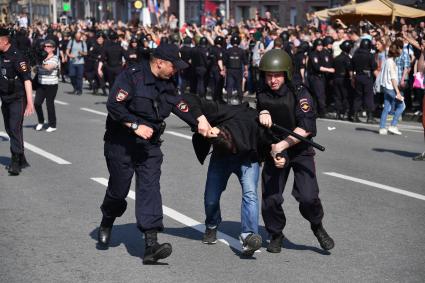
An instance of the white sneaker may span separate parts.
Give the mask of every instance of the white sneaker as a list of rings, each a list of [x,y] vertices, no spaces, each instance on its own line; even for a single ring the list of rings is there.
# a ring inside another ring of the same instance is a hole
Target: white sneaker
[[[396,135],[402,135],[402,134],[398,129],[396,126],[389,126],[388,128],[388,132],[389,132]]]
[[[35,128],[36,131],[41,131],[43,128],[44,124],[40,123],[38,123]]]
[[[387,129],[385,128],[380,128],[379,130],[379,134],[382,135],[387,135],[388,133]]]
[[[46,132],[52,132],[56,131],[56,128],[50,127],[49,126],[46,130]]]

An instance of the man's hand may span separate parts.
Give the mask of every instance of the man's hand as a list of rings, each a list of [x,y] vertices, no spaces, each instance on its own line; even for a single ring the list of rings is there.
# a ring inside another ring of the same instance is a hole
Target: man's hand
[[[211,126],[208,121],[204,115],[201,116],[197,118],[198,124],[198,133],[207,138],[208,132],[211,128]]]
[[[146,140],[151,138],[153,134],[153,129],[145,125],[139,125],[137,129],[137,130],[133,131],[135,132],[135,134],[144,139],[146,139]]]
[[[259,120],[260,124],[268,128],[270,128],[272,125],[272,121],[270,113],[266,110],[264,112],[264,110],[259,113]]]
[[[278,168],[282,168],[284,167],[286,163],[286,159],[284,157],[278,156],[274,156],[276,157],[273,157],[274,162],[276,167]]]
[[[25,109],[24,116],[27,117],[33,114],[34,112],[34,108],[33,103],[27,103],[27,105]]]
[[[212,138],[217,137],[220,132],[220,129],[216,127],[211,128],[207,133],[207,137],[206,135],[207,138]]]
[[[400,82],[400,86],[403,90],[406,86],[406,82],[403,78],[402,81]]]

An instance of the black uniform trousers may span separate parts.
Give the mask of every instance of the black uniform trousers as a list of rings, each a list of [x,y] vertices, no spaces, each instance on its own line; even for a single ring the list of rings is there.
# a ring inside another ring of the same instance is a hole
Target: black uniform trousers
[[[37,89],[35,98],[34,103],[34,107],[37,114],[38,123],[44,123],[44,116],[42,106],[45,99],[46,101],[46,106],[47,110],[49,127],[56,128],[56,117],[54,101],[57,94],[58,84],[48,85],[42,85],[40,84]]]
[[[112,88],[113,85],[117,76],[121,73],[122,69],[122,65],[114,66],[105,65],[105,73],[106,81],[108,82],[109,88]]]
[[[211,70],[212,88],[213,100],[216,101],[222,101],[223,99],[222,97],[223,93],[222,88],[223,90],[224,83],[224,79],[222,75],[221,76],[220,71],[218,67],[213,67]]]
[[[242,69],[227,69],[226,79],[226,85],[227,97],[231,97],[233,89],[237,91],[238,98],[242,101],[243,97],[242,86],[242,82],[243,76]]]
[[[318,114],[323,116],[326,112],[326,91],[325,93],[326,85],[326,81],[324,77],[311,74],[309,80],[310,84],[309,85],[315,96],[315,98],[317,102],[318,110]]]
[[[299,203],[299,209],[303,217],[308,220],[311,224],[320,224],[324,214],[322,205],[319,196],[319,189],[316,177],[314,158],[313,154],[298,154],[294,156],[290,155],[289,166],[280,169],[275,166],[273,160],[269,158],[265,161],[262,173],[262,215],[266,229],[271,234],[281,234],[286,224],[286,218],[282,206],[284,200],[283,195],[284,190],[291,167],[294,173],[294,182],[292,194]]]
[[[207,68],[205,67],[196,67],[195,69],[196,75],[196,79],[197,83],[196,92],[199,97],[204,98],[206,95],[206,78]]]
[[[4,121],[5,129],[10,139],[10,149],[12,154],[24,154],[23,126],[23,122],[24,114],[27,103],[26,97],[12,98],[9,99],[10,96],[5,99],[2,99],[2,103],[1,108],[3,116]]]
[[[367,111],[374,111],[374,99],[373,86],[373,82],[372,78],[367,75],[361,74],[357,74],[355,78],[355,95],[353,103],[353,113],[357,113],[361,108],[363,104]]]
[[[161,166],[163,159],[163,155],[159,144],[152,144],[148,141],[144,141],[137,143],[133,138],[123,142],[112,142],[106,141],[104,147],[106,162],[110,176],[104,200],[101,206],[103,215],[109,217],[118,217],[122,216],[126,209],[127,205],[126,198],[129,192],[132,178],[135,172],[136,176],[136,187],[135,191],[136,203],[136,216],[138,228],[143,232],[150,230],[163,231],[163,221],[162,200],[160,192],[160,184]]]
[[[349,110],[349,92],[351,88],[351,82],[349,78],[335,78],[333,82],[334,88],[334,94],[335,108],[338,114],[342,114]]]

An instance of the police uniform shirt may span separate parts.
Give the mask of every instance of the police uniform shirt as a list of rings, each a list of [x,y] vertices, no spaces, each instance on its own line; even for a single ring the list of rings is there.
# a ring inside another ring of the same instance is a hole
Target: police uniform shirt
[[[115,42],[111,42],[104,51],[103,55],[103,59],[102,61],[106,63],[108,66],[113,67],[121,66],[122,62],[122,58],[125,57],[124,50],[119,43]]]
[[[14,46],[10,46],[6,52],[0,52],[0,68],[1,74],[0,81],[1,79],[0,89],[2,96],[7,95],[17,94],[20,96],[25,96],[24,81],[31,80],[31,73],[29,68],[28,63],[20,52]],[[12,90],[10,87],[10,83],[12,79],[14,86]]]
[[[322,66],[329,68],[331,68],[333,64],[332,50],[324,49],[323,50],[321,53]]]
[[[300,86],[294,91],[289,89],[287,85],[283,85],[277,92],[267,89],[257,94],[257,109],[259,113],[263,110],[268,110],[271,116],[273,123],[284,127],[290,130],[293,130],[298,127],[303,129],[307,132],[311,133],[310,138],[316,136],[316,118],[315,111],[313,108],[313,100],[306,88]],[[312,147],[305,143],[300,143],[288,149],[291,151],[303,150]],[[284,134],[276,133],[280,140],[285,139],[288,135]]]
[[[359,48],[354,54],[352,61],[353,69],[357,74],[361,74],[365,71],[372,72],[377,69],[377,64],[373,54],[369,53],[371,52],[366,49],[363,49]],[[371,73],[370,72],[369,77],[371,77]]]
[[[227,69],[241,69],[242,71],[242,66],[248,64],[247,58],[246,56],[246,52],[240,48],[235,46],[226,50],[223,57],[223,62]]]
[[[110,92],[107,103],[108,114],[106,128],[105,140],[121,139],[122,134],[128,133],[128,128],[122,123],[135,123],[151,127],[154,131],[158,131],[162,122],[169,116],[171,112],[190,125],[193,129],[197,126],[197,122],[194,117],[187,104],[181,97],[176,95],[176,87],[174,81],[168,80],[161,80],[153,76],[148,62],[144,62],[134,67],[126,69],[118,76],[113,87]],[[136,134],[131,134],[136,138]]]
[[[335,74],[334,74],[336,78],[350,78],[349,73],[351,70],[352,72],[352,66],[351,59],[347,53],[343,52],[339,55],[334,59],[333,66],[335,69]]]
[[[186,63],[191,64],[191,58],[192,50],[193,48],[189,46],[182,46],[180,49],[181,57]]]
[[[194,48],[191,56],[192,62],[192,66],[195,67],[208,67],[208,62],[209,52],[207,48],[205,47],[198,46]]]
[[[212,62],[212,66],[218,68],[218,62],[219,60],[223,60],[223,55],[225,50],[222,48],[218,46],[213,46],[210,51],[210,58]]]
[[[320,75],[323,73],[320,71],[320,67],[323,66],[322,63],[322,58],[321,53],[315,50],[311,52],[310,53],[308,59],[308,71],[310,75]]]

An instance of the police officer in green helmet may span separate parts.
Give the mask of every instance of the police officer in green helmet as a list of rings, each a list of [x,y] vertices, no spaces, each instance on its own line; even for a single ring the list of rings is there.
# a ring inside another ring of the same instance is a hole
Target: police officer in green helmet
[[[310,226],[320,245],[325,251],[334,248],[334,241],[327,233],[323,227],[322,220],[324,213],[319,194],[319,188],[315,173],[314,150],[310,145],[301,142],[294,137],[283,134],[276,134],[280,142],[271,145],[270,154],[265,159],[262,175],[262,214],[266,229],[270,235],[270,242],[267,248],[267,252],[278,253],[282,250],[283,232],[286,222],[285,214],[282,208],[283,200],[283,193],[291,168],[294,174],[294,182],[292,194],[299,203],[299,209],[303,217],[310,222]],[[284,50],[274,49],[265,53],[260,62],[259,66],[264,82],[264,86],[257,94],[257,109],[259,113],[259,122],[266,127],[271,127],[273,123],[280,125],[306,138],[313,138],[316,134],[316,114],[310,93],[302,85],[295,87],[291,81],[293,68],[290,56]]]

